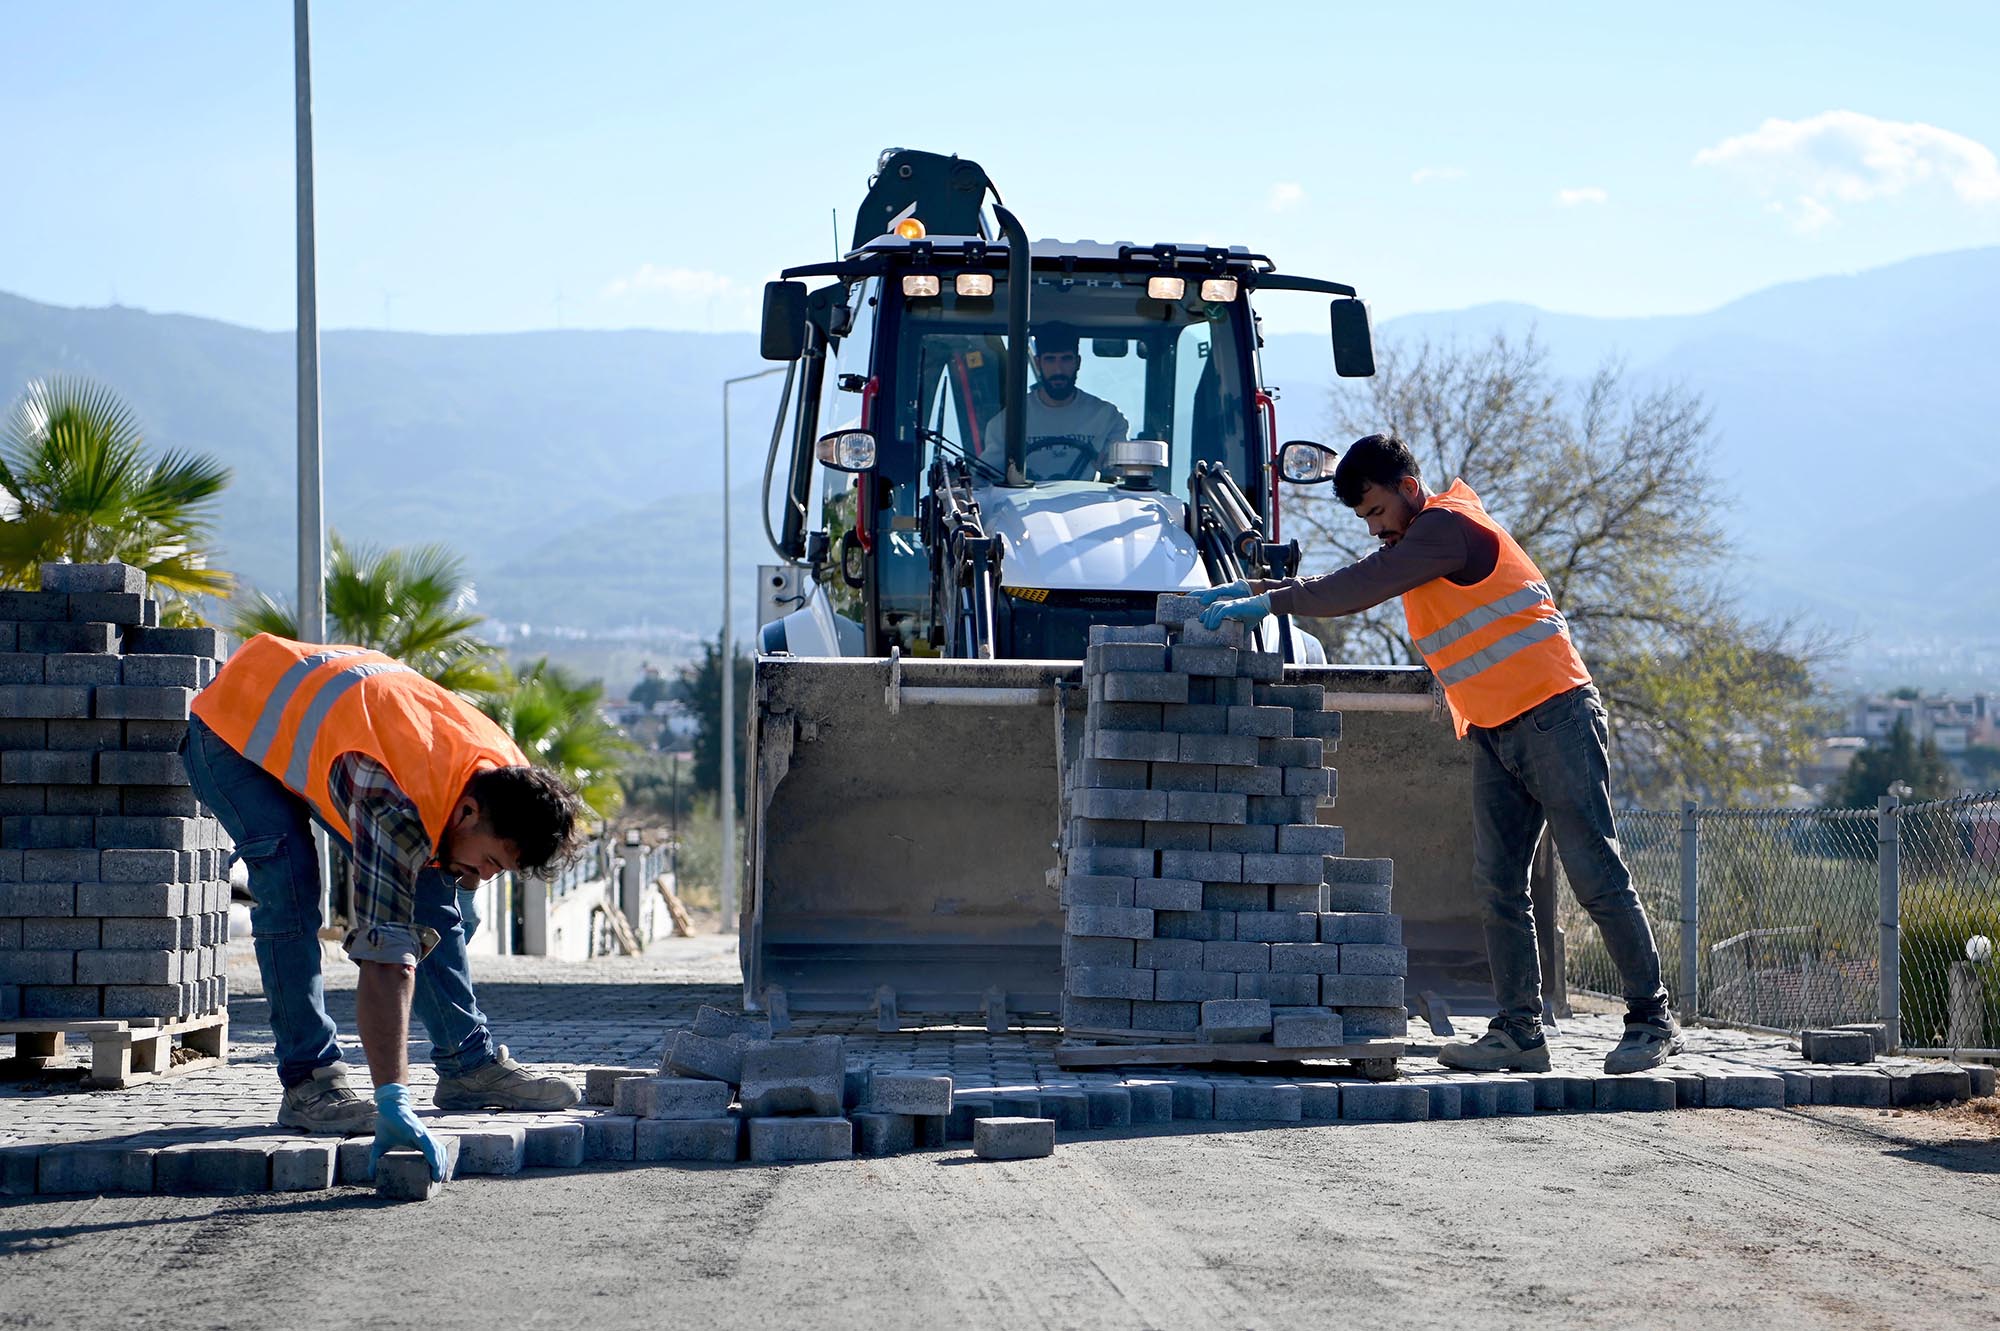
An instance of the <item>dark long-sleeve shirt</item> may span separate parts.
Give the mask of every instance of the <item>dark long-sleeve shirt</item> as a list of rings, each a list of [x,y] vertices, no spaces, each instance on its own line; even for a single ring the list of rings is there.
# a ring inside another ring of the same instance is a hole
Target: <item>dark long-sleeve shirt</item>
[[[1315,577],[1253,582],[1252,591],[1270,593],[1272,612],[1318,618],[1348,615],[1370,609],[1440,577],[1465,587],[1489,577],[1498,561],[1499,545],[1493,534],[1464,515],[1434,507],[1417,515],[1396,545],[1385,546],[1350,565]]]

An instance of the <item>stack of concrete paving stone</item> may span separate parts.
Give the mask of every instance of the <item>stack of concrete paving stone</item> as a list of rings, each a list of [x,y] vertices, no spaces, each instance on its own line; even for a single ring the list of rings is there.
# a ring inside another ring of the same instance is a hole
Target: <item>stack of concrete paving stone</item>
[[[159,603],[148,596],[144,572],[121,564],[42,566],[40,591],[0,591],[0,1019],[191,1018],[221,1012],[226,1005],[227,841],[217,821],[197,806],[179,755],[193,693],[213,678],[224,650],[217,630],[158,627]]]
[[[1061,894],[1066,917],[1063,1023],[1068,1033],[1171,1043],[1270,1043],[1278,1049],[1330,1048],[1406,1032],[1401,918],[1390,911],[1391,861],[1346,857],[1343,829],[1317,823],[1318,809],[1333,800],[1335,774],[1324,765],[1340,734],[1340,714],[1324,710],[1321,686],[1283,683],[1281,657],[1247,645],[1241,623],[1205,630],[1192,596],[1165,595],[1152,627],[1092,627],[1085,670],[1088,691],[1083,756],[1069,776],[1069,829]]]

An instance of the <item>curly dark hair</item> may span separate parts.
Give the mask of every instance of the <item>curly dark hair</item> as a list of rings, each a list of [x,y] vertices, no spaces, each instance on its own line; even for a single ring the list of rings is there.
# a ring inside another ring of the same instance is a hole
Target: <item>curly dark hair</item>
[[[1340,501],[1350,507],[1358,506],[1368,485],[1374,483],[1393,490],[1404,477],[1421,478],[1420,466],[1406,443],[1393,433],[1377,433],[1356,440],[1338,462],[1333,479],[1333,486]]]
[[[481,771],[468,782],[466,792],[480,807],[482,820],[497,836],[515,845],[519,855],[518,869],[533,873],[568,862],[576,853],[587,830],[588,809],[579,796],[559,776],[545,769],[526,766],[508,766]]]

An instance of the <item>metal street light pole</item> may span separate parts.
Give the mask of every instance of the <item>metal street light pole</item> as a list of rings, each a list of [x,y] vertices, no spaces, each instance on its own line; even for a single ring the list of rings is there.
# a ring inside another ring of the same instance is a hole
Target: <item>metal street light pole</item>
[[[735,800],[734,659],[731,598],[730,440],[729,390],[732,386],[780,373],[788,367],[779,365],[753,373],[723,380],[723,554],[722,584],[723,606],[721,656],[721,720],[722,742],[720,796],[722,808],[722,877],[720,906],[724,931],[736,929],[738,861],[735,832]]]
[[[298,630],[301,640],[316,643],[324,641],[324,562],[319,355],[316,304],[316,267],[314,221],[314,183],[308,0],[294,0],[296,241],[297,249],[297,552]]]

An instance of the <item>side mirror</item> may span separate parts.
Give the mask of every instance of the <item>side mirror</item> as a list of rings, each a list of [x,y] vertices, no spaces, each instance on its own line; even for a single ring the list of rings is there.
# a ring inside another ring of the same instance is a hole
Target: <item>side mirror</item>
[[[876,463],[876,440],[870,432],[859,430],[835,431],[821,437],[816,444],[816,455],[819,462],[832,469],[844,472],[857,473],[872,469]]]
[[[1339,456],[1332,450],[1314,442],[1306,441],[1289,441],[1281,446],[1279,453],[1279,472],[1283,479],[1294,484],[1316,484],[1330,481],[1333,477]]]
[[[1367,304],[1359,299],[1336,299],[1331,304],[1331,332],[1336,374],[1344,378],[1369,377],[1375,375],[1375,363]]]
[[[804,283],[795,281],[773,281],[765,284],[760,345],[761,356],[769,361],[788,362],[797,360],[805,350],[807,318],[807,289]]]

